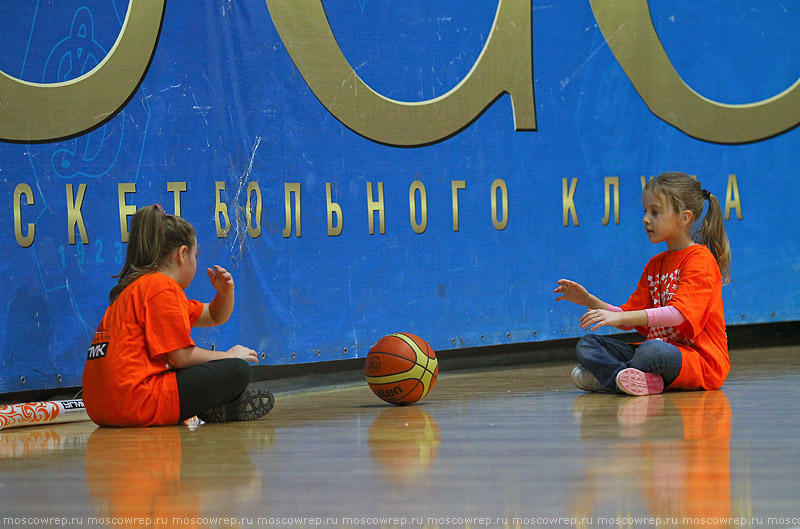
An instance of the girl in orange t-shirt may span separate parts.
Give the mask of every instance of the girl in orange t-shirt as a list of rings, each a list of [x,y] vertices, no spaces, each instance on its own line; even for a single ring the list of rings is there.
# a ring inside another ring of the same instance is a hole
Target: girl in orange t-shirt
[[[665,173],[650,181],[643,190],[644,226],[651,243],[667,242],[667,250],[653,257],[645,268],[636,290],[624,305],[616,307],[601,300],[574,281],[560,279],[554,293],[561,295],[555,300],[566,300],[588,307],[580,320],[582,328],[594,330],[602,326],[611,326],[626,330],[635,329],[647,337],[643,343],[631,344],[603,336],[589,334],[579,340],[576,350],[580,365],[573,369],[572,378],[578,388],[588,391],[616,391],[633,395],[658,394],[665,388],[714,390],[721,387],[730,369],[721,288],[730,278],[730,249],[723,223],[720,205],[716,197],[704,189],[696,179],[683,173]],[[702,216],[706,200],[709,208],[698,230],[692,229]]]
[[[83,400],[90,418],[101,426],[144,426],[177,424],[196,415],[205,422],[220,422],[257,419],[270,411],[274,403],[274,396],[265,389],[247,388],[251,378],[250,362],[257,362],[256,352],[240,344],[225,351],[213,351],[197,347],[191,337],[191,328],[197,326],[215,326],[225,323],[231,315],[234,304],[234,283],[231,274],[219,265],[206,270],[216,294],[210,304],[188,299],[184,292],[194,278],[196,270],[197,243],[193,226],[175,215],[167,215],[159,204],[139,209],[132,219],[125,265],[119,275],[119,282],[110,292],[110,304],[98,328],[88,354],[83,373]]]

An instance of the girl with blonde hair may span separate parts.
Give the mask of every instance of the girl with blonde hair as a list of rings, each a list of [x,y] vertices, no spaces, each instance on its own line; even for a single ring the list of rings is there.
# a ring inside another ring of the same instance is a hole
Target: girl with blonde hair
[[[573,369],[572,378],[578,388],[588,391],[609,391],[635,395],[658,394],[666,388],[715,390],[721,387],[730,369],[721,287],[730,280],[731,255],[719,201],[694,178],[679,172],[663,173],[648,183],[643,191],[644,227],[649,241],[655,244],[664,242],[668,248],[651,259],[645,267],[636,289],[625,304],[619,307],[609,304],[588,292],[583,286],[571,280],[561,279],[553,293],[560,294],[555,300],[567,300],[588,308],[579,321],[582,328],[592,330],[607,326],[628,330],[635,329],[647,338],[642,343],[630,344],[610,337],[588,334],[580,339],[576,348],[579,365]],[[703,218],[706,201],[709,208]]]

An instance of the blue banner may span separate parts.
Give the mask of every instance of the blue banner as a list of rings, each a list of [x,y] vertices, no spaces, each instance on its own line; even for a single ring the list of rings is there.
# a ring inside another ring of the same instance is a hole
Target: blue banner
[[[1,273],[7,300],[0,309],[0,392],[79,385],[87,349],[124,259],[129,221],[136,208],[157,202],[195,225],[200,247],[199,268],[219,264],[234,273],[238,306],[227,325],[194,333],[198,346],[226,348],[239,342],[258,350],[267,365],[359,358],[384,334],[405,330],[425,338],[437,350],[579,337],[579,307],[552,301],[556,280],[568,276],[612,303],[626,302],[648,258],[664,248],[649,244],[642,227],[641,188],[646,179],[672,169],[695,175],[722,203],[733,254],[732,283],[723,290],[728,325],[797,320],[800,313],[796,284],[800,281],[798,214],[785,200],[799,193],[800,135],[800,7],[774,1],[754,9],[742,3],[592,0],[554,4],[515,0],[414,2],[289,0],[213,0],[187,10],[179,3],[154,0],[68,0],[0,5],[0,177],[5,211],[0,221]],[[186,292],[191,297],[209,301],[214,291],[201,272]]]

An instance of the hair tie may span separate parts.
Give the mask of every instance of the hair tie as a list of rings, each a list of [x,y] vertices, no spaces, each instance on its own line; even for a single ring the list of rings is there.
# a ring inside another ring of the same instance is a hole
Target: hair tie
[[[166,213],[161,204],[156,203],[154,204],[153,204],[156,210],[160,212],[164,215],[166,216]]]
[[[701,192],[704,199],[705,200],[709,200],[711,194],[708,190],[702,189]]]

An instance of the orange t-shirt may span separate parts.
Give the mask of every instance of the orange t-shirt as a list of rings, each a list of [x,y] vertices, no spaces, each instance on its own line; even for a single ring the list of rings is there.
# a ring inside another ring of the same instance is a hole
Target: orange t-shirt
[[[697,244],[679,251],[660,253],[651,259],[646,266],[636,290],[621,308],[626,311],[672,306],[681,312],[686,321],[676,327],[635,327],[648,339],[661,339],[678,347],[681,351],[682,363],[680,375],[669,387],[683,389],[719,389],[727,377],[730,367],[722,297],[722,278],[716,261],[706,246]]]
[[[154,272],[140,277],[127,287],[108,308],[97,330],[85,364],[83,376],[83,400],[88,414],[95,423],[108,426],[143,426],[175,424],[179,421],[180,407],[176,378],[168,362],[167,352],[195,345],[189,332],[202,313],[203,303],[188,299],[176,280],[158,272]]]

